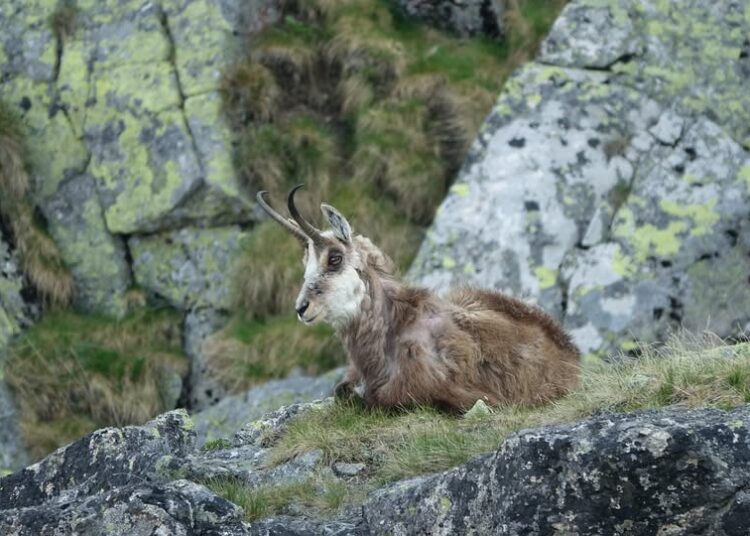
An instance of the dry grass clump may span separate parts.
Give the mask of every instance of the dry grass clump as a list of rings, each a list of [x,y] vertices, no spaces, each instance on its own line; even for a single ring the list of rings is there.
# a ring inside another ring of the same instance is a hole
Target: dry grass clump
[[[142,423],[156,415],[172,408],[165,405],[163,385],[169,375],[186,373],[187,363],[182,355],[180,317],[171,311],[142,310],[119,321],[62,311],[50,312],[11,346],[4,367],[4,375],[20,406],[21,430],[32,457],[38,458],[86,433],[102,427]]]
[[[304,327],[294,317],[282,316],[264,320],[249,320],[236,317],[227,328],[207,338],[202,347],[204,355],[219,382],[231,392],[240,392],[269,378],[284,377],[290,370],[299,369],[308,374],[318,374],[344,361],[343,351],[327,326]]]
[[[74,288],[72,276],[65,266],[58,248],[38,222],[30,199],[31,181],[26,168],[25,159],[24,137],[20,118],[8,107],[0,101],[0,218],[10,229],[16,247],[20,255],[24,272],[31,283],[48,303],[63,305],[70,303]]]
[[[231,123],[236,128],[240,128],[252,121],[269,122],[277,115],[281,93],[274,76],[266,67],[259,63],[250,61],[243,61],[233,67],[223,76],[220,87],[225,108]]]
[[[274,449],[273,458],[279,462],[311,449],[321,449],[329,461],[367,462],[372,467],[375,479],[383,482],[446,469],[466,461],[474,455],[495,450],[508,435],[520,429],[577,420],[598,411],[630,411],[671,406],[691,408],[707,406],[728,409],[750,402],[750,343],[727,346],[705,339],[687,340],[683,337],[672,341],[662,349],[646,349],[640,358],[622,358],[614,363],[596,364],[584,371],[582,385],[574,392],[553,404],[537,407],[497,407],[485,416],[462,418],[444,414],[429,408],[423,408],[408,412],[369,410],[355,403],[337,403],[306,414],[294,421]]]
[[[337,142],[331,130],[310,115],[294,115],[278,125],[265,124],[250,128],[244,132],[240,142],[238,161],[240,175],[246,187],[251,191],[266,190],[274,201],[284,203],[287,191],[293,186],[301,182],[306,184],[305,196],[301,196],[298,206],[307,213],[318,212],[320,203],[326,199],[330,193],[332,178],[339,163]]]

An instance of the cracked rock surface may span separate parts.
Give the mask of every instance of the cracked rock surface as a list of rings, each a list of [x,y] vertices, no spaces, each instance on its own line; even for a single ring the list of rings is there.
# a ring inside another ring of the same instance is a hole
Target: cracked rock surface
[[[52,31],[51,17],[62,4],[52,1],[7,0],[0,5],[0,98],[20,115],[27,130],[29,166],[33,181],[33,200],[73,277],[75,306],[79,310],[119,317],[128,310],[128,291],[136,284],[190,316],[190,329],[205,339],[229,304],[228,271],[244,232],[237,226],[257,219],[255,207],[236,182],[229,131],[223,119],[218,91],[222,74],[251,34],[278,20],[280,13],[278,0],[161,0],[76,1],[74,30],[69,36]],[[13,252],[0,240],[0,354],[11,336],[29,322],[20,294],[22,275],[9,265]],[[195,361],[189,385],[198,393],[214,389],[214,384],[203,385],[205,365],[193,347],[185,350]],[[13,415],[1,402],[0,415]],[[0,471],[8,464],[0,458]]]
[[[750,11],[731,0],[674,3],[645,0],[577,0],[568,5],[555,23],[536,60],[518,71],[506,84],[448,197],[444,201],[410,272],[411,279],[440,290],[459,282],[500,289],[535,301],[562,320],[586,355],[595,356],[633,348],[636,340],[660,340],[679,325],[695,331],[708,329],[722,336],[736,335],[750,327],[750,155],[747,51]]]
[[[24,298],[25,282],[19,266],[17,255],[10,248],[9,244],[4,239],[3,230],[0,226],[0,365],[2,365],[2,351],[8,341],[30,323],[36,315],[36,311]],[[25,466],[28,461],[17,423],[17,411],[16,406],[2,376],[2,370],[0,367],[0,475]]]
[[[9,0],[0,7],[0,98],[18,110],[28,128],[35,198],[75,278],[77,305],[86,310],[121,316],[126,308],[124,293],[133,282],[125,242],[128,238],[198,225],[214,227],[253,221],[253,205],[235,182],[228,128],[222,120],[218,90],[221,75],[248,34],[259,30],[279,18],[278,1],[254,0],[250,2],[191,0],[78,2],[73,35],[54,35],[49,20],[57,6],[55,2]]]

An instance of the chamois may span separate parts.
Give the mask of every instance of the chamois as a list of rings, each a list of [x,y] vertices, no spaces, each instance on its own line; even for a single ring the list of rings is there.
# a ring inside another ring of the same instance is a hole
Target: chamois
[[[443,298],[426,289],[408,286],[397,278],[393,262],[366,237],[353,234],[350,224],[334,207],[323,203],[320,208],[332,229],[321,232],[302,217],[295,206],[294,197],[301,184],[290,190],[286,201],[292,219],[285,218],[267,204],[264,191],[257,193],[257,200],[266,213],[300,241],[304,249],[304,281],[295,304],[298,319],[306,325],[325,321],[333,326],[348,352],[350,364],[345,377],[334,389],[337,397],[361,396],[368,406],[404,407],[416,404],[431,405],[454,411],[466,411],[480,399],[490,404],[534,404],[546,402],[566,394],[579,383],[580,353],[570,338],[554,320],[541,309],[495,291],[470,288],[456,288]]]

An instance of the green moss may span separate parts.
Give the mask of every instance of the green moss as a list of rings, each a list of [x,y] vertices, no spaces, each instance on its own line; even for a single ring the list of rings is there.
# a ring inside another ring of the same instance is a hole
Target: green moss
[[[224,438],[219,438],[217,439],[213,439],[207,440],[202,449],[204,451],[222,450],[226,449],[231,448],[232,445],[230,441]]]

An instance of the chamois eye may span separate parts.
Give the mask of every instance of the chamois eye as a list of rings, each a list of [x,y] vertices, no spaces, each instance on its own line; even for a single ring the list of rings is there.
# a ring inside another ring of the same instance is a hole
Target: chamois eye
[[[340,265],[343,259],[343,257],[339,254],[333,254],[328,257],[328,265],[332,267],[335,267]]]

